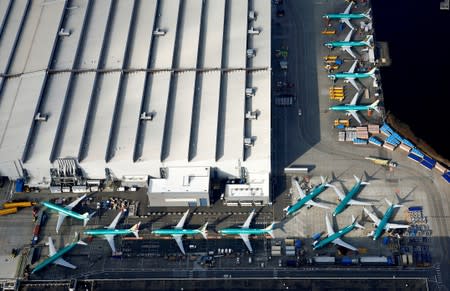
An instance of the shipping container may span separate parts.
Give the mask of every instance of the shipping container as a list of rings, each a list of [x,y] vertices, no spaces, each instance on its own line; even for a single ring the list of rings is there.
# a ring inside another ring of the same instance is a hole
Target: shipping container
[[[312,258],[312,260],[313,262],[319,264],[334,264],[335,262],[335,257],[327,256],[316,256]]]
[[[281,251],[273,251],[272,249],[271,256],[281,256],[281,254],[282,256]]]
[[[15,192],[18,193],[24,192],[24,180],[22,179],[17,179],[15,183]]]
[[[404,151],[409,153],[411,149],[412,148],[408,146],[402,143],[401,143],[399,147]]]
[[[383,147],[391,151],[394,151],[395,147],[393,145],[386,143],[385,144],[384,142]]]
[[[312,239],[315,241],[319,239],[321,237],[322,233],[320,232],[318,233],[316,233],[312,235]]]
[[[4,208],[6,209],[1,209],[0,212],[0,216],[11,214],[13,214],[17,212],[19,210],[16,208]]]
[[[363,256],[365,257],[360,257],[360,263],[363,264],[387,264],[391,261],[389,261],[388,257],[382,256],[379,257],[375,256]]]
[[[446,168],[439,163],[436,163],[435,165],[435,169],[439,171],[441,173],[445,173],[446,169]]]
[[[26,201],[22,201],[24,202],[7,202],[3,204],[4,209],[5,208],[9,208],[30,207],[36,204],[37,203]]]
[[[407,256],[408,255],[404,254],[402,256],[402,263],[403,265],[407,265],[408,263]]]
[[[285,239],[285,245],[288,246],[294,246],[294,239]]]
[[[295,242],[295,247],[298,249],[302,247],[302,241],[300,239],[296,239]]]

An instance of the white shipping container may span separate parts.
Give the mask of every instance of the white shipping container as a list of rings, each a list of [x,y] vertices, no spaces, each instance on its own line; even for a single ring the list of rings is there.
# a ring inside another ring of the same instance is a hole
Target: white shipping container
[[[385,144],[384,142],[383,147],[391,151],[394,151],[395,147],[393,145],[386,143]]]
[[[412,148],[402,143],[401,145],[400,143],[400,147],[399,145],[400,149],[401,149],[407,152],[410,152],[411,149]]]
[[[443,174],[445,173],[446,169],[445,167],[438,163],[436,163],[435,166],[436,170],[437,170]]]

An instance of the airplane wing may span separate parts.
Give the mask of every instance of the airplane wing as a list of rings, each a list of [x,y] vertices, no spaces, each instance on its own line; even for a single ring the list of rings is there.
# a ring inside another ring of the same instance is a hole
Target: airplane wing
[[[187,216],[189,212],[189,208],[185,213],[181,219],[175,227],[177,229],[182,229],[185,223]]]
[[[347,204],[351,205],[355,205],[368,206],[373,205],[370,203],[364,202],[352,199],[350,200],[349,200]]]
[[[358,62],[356,59],[355,61],[348,72],[346,73],[354,73],[354,72],[356,68],[357,62]]]
[[[326,220],[327,234],[327,236],[330,236],[335,233],[330,221],[329,220],[328,216],[325,216]]]
[[[315,202],[311,200],[310,200],[306,202],[307,205],[314,206],[326,209],[330,209],[329,207],[319,203]]]
[[[353,30],[352,28],[344,40],[345,42],[349,42],[351,38],[353,31]]]
[[[86,197],[86,194],[82,196],[71,203],[69,205],[65,206],[65,208],[70,210],[75,207],[78,203]]]
[[[349,244],[343,241],[342,239],[338,238],[334,240],[333,239],[333,243],[341,246],[351,250],[355,251],[358,249]]]
[[[354,96],[351,101],[350,104],[351,105],[356,105],[356,103],[357,103],[360,92],[359,90]]]
[[[118,222],[122,214],[122,211],[120,212],[119,213],[112,222],[107,228],[110,229],[115,229]]]
[[[49,254],[49,256],[52,256],[56,254],[56,252],[57,252],[52,240],[51,237],[48,237]]]
[[[249,242],[249,238],[248,234],[240,234],[240,236],[251,253],[253,253],[252,247],[250,241]]]
[[[355,59],[357,58],[356,56],[353,52],[351,48],[352,47],[344,47],[343,49],[348,53]]]
[[[365,208],[364,207],[364,212],[368,215],[375,224],[377,226],[379,225],[380,221],[380,219],[374,214],[369,211]]]
[[[349,14],[352,6],[353,5],[353,1],[352,3],[351,1],[343,13],[344,14]]]
[[[77,267],[61,258],[59,258],[52,263],[69,268],[74,269],[78,268]]]
[[[353,118],[357,120],[359,124],[363,124],[362,123],[357,113],[357,111],[353,110],[347,110],[347,112],[351,114]]]
[[[341,200],[342,200],[346,197],[345,196],[336,186],[330,184],[330,187],[332,187],[339,198]]]
[[[360,90],[359,87],[356,82],[355,79],[351,78],[347,78],[349,79],[346,79],[348,83],[349,82],[353,87],[354,85],[354,88],[358,91]]]
[[[409,225],[399,224],[391,223],[387,223],[385,227],[385,230],[394,229],[405,228],[409,228]]]
[[[300,198],[298,199],[304,199],[302,198],[306,197],[305,193],[304,193],[299,184],[297,180],[293,179],[294,184],[299,193]]]
[[[345,18],[346,19],[342,19],[343,22],[353,30],[354,28],[349,19]]]
[[[116,251],[114,240],[114,235],[104,235],[105,238],[108,242],[110,246],[113,253],[117,252]]]
[[[56,233],[58,233],[61,226],[63,222],[67,215],[61,212],[58,213],[58,218],[56,228]]]
[[[183,247],[182,239],[182,235],[172,235],[173,237],[176,241],[178,245],[178,246],[183,254],[185,254],[184,245]]]
[[[246,221],[245,222],[242,226],[242,228],[249,228],[249,227],[254,215],[255,215],[255,210],[253,210],[250,214]]]

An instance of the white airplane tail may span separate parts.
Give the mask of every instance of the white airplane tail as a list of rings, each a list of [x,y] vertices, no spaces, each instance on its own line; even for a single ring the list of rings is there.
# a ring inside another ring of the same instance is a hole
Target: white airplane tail
[[[208,222],[206,222],[203,226],[199,228],[199,230],[201,234],[204,238],[205,239],[207,239],[207,228]]]
[[[77,232],[75,232],[74,238],[73,242],[75,243],[75,242],[80,245],[87,245],[87,243],[86,243],[80,239],[79,233]]]
[[[90,214],[87,212],[82,215],[83,217],[83,225],[86,226],[88,222],[93,216],[95,213],[95,211]]]
[[[324,178],[323,176],[320,176],[322,184],[328,185],[326,183],[327,177]]]
[[[286,212],[288,211],[290,206],[289,205],[282,210]]]
[[[367,12],[363,14],[367,19],[372,20],[372,18],[370,14],[371,12],[371,7]]]
[[[372,231],[366,235],[369,237],[374,236],[374,231]]]
[[[364,229],[364,227],[357,222],[355,217],[352,215],[352,224],[356,227],[362,229]]]
[[[272,222],[271,225],[270,225],[264,229],[272,238],[275,238],[273,233],[273,229],[275,224],[275,222]]]
[[[389,206],[393,206],[394,208],[398,208],[403,207],[403,205],[397,204],[393,205],[392,201],[391,203],[386,197],[385,200],[387,202]]]
[[[371,77],[375,79],[375,77],[376,79],[375,74],[377,70],[377,67],[375,67],[371,69],[368,73]]]
[[[369,35],[364,42],[368,47],[373,48],[373,43],[372,45],[373,39],[373,35]]]
[[[138,222],[138,223],[132,226],[129,230],[134,234],[136,238],[139,238],[139,233],[138,235],[139,229],[141,222]]]
[[[376,100],[376,101],[372,103],[369,107],[369,108],[374,110],[378,112],[379,113],[380,113],[379,109],[378,104],[380,100]]]

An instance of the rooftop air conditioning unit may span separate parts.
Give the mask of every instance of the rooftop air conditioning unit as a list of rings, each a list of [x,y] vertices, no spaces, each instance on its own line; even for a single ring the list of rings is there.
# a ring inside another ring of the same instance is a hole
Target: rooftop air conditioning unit
[[[70,36],[70,31],[65,31],[64,27],[63,29],[62,27],[58,33],[59,36]]]
[[[140,119],[141,120],[149,120],[149,121],[153,120],[154,114],[155,113],[151,113],[143,112],[142,114],[141,112]]]
[[[256,34],[257,36],[260,32],[260,30],[258,29],[254,29],[256,28],[252,27],[248,30],[248,34],[254,35]]]
[[[40,112],[38,112],[35,117],[34,120],[37,121],[47,121],[48,117],[48,115],[46,114],[42,114],[42,116]]]
[[[156,36],[164,36],[166,33],[166,31],[159,28],[157,28],[153,31],[153,35]]]
[[[254,144],[254,142],[252,138],[250,137],[245,137],[244,140],[244,146],[247,147],[252,147]]]
[[[247,111],[247,112],[245,116],[246,119],[252,120],[256,120],[257,118],[257,112],[255,111],[251,112],[253,111]]]
[[[251,49],[247,49],[247,56],[248,58],[252,58],[252,57],[256,56],[256,50],[252,48]]]
[[[246,88],[245,91],[246,97],[253,97],[255,94],[255,89],[250,87],[251,88]]]

